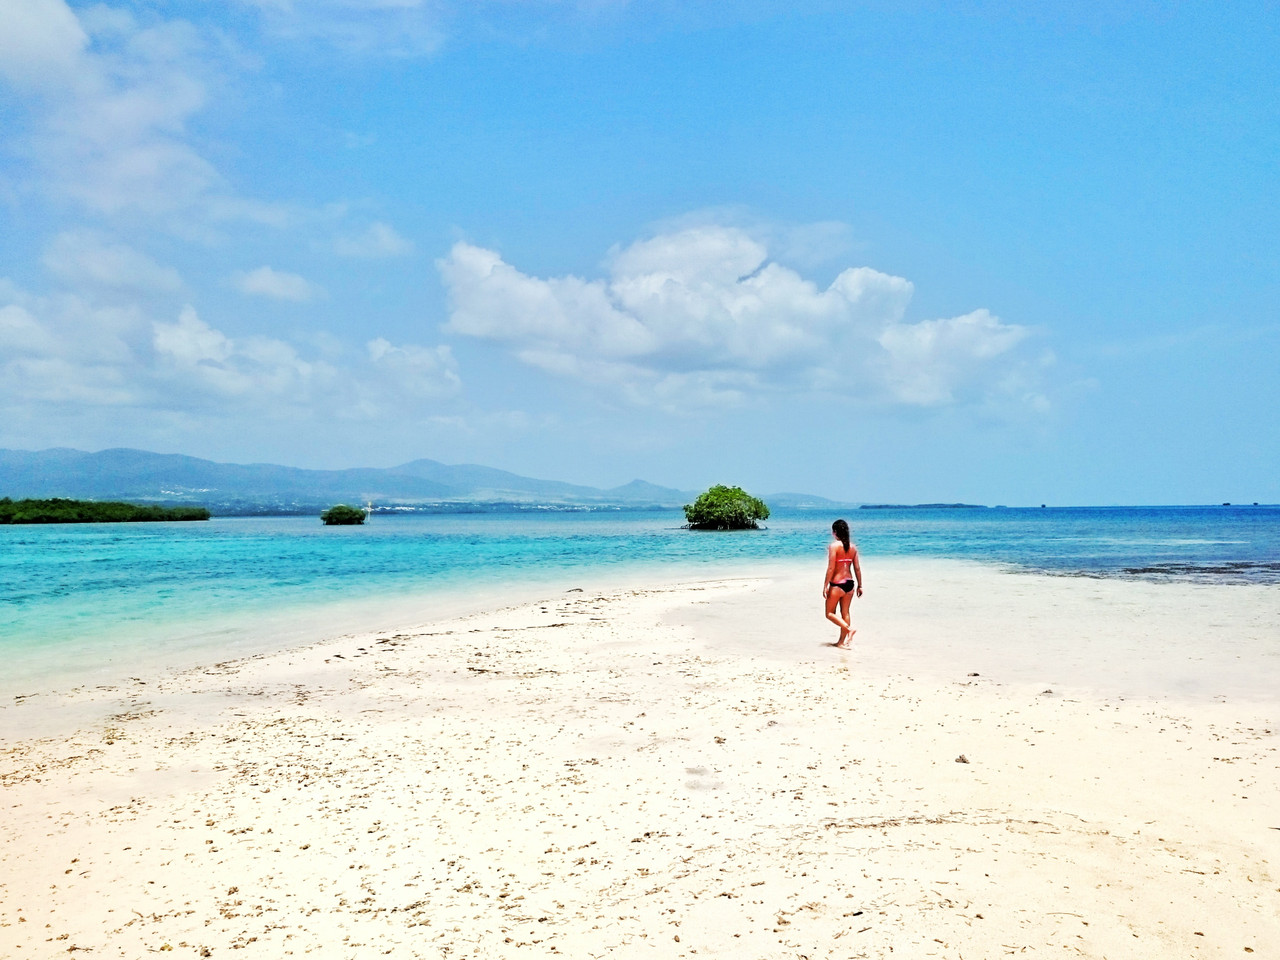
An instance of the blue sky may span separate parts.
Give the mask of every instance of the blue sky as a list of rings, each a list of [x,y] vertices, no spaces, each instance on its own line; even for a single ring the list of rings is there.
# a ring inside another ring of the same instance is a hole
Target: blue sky
[[[0,374],[0,447],[129,447],[320,467],[390,465],[424,456],[609,487],[636,477],[688,489],[725,481],[762,493],[792,489],[852,500],[1092,503],[1280,502],[1280,243],[1280,11],[1272,4],[768,3],[260,0],[68,4],[61,0],[0,0]]]

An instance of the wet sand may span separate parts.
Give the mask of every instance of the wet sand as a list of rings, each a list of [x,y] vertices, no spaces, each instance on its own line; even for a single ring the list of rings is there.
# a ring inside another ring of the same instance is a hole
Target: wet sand
[[[1085,580],[1012,574],[976,564],[915,560],[867,563],[868,595],[854,605],[854,650],[837,652],[820,610],[820,570],[787,566],[734,570],[732,578],[602,592],[549,592],[541,602],[62,694],[44,693],[0,708],[0,956],[207,956],[480,957],[494,956],[991,957],[1020,952],[1108,958],[1274,955],[1280,942],[1279,592],[1274,588]]]

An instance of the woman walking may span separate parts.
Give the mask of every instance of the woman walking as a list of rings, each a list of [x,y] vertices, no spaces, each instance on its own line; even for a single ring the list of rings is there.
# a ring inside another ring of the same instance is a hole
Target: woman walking
[[[863,591],[857,547],[851,543],[849,526],[844,519],[837,519],[832,526],[833,541],[828,548],[828,562],[824,579],[823,592],[827,619],[840,627],[839,640],[834,644],[837,648],[848,649],[854,631],[851,627],[849,612],[854,593],[860,597]]]

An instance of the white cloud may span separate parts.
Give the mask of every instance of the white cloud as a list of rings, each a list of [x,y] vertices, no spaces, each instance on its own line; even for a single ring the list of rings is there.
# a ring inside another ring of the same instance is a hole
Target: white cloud
[[[909,324],[902,321],[913,290],[910,282],[863,266],[845,269],[825,289],[770,258],[765,239],[738,227],[703,225],[673,230],[614,251],[606,278],[590,280],[569,276],[543,279],[523,274],[492,251],[461,242],[438,265],[450,296],[450,332],[504,343],[519,360],[553,374],[610,390],[629,401],[677,410],[745,402],[765,391],[838,390],[867,400],[925,406],[973,400],[995,390],[1029,331],[979,310],[961,317]]]
[[[180,414],[210,424],[232,425],[245,417],[300,420],[395,418],[417,423],[451,413],[450,402],[462,390],[456,364],[448,346],[394,345],[380,337],[358,351],[335,343],[305,352],[292,342],[264,336],[232,336],[201,318],[193,306],[185,306],[174,319],[151,319],[139,307],[104,306],[80,295],[33,296],[0,279],[0,412],[33,422],[58,417],[107,418],[109,409],[124,407],[146,412],[148,420]]]
[[[303,360],[292,345],[276,339],[255,336],[238,342],[202,321],[191,306],[186,306],[175,323],[154,322],[153,346],[158,360],[156,373],[162,378],[167,377],[189,394],[208,394],[220,401],[243,401],[258,406],[266,403],[277,409],[281,406],[308,406],[336,383],[338,371],[327,363]],[[199,397],[188,396],[177,401],[197,402]]]
[[[602,280],[589,283],[574,277],[542,280],[524,275],[501,260],[496,253],[466,244],[458,244],[440,265],[454,304],[449,329],[473,336],[512,341],[539,348],[536,352],[560,352],[555,346],[568,343],[579,345],[583,350],[599,357],[620,357],[650,352],[656,341],[638,321],[615,307]]]
[[[95,6],[76,13],[62,0],[0,0],[0,79],[20,93],[30,123],[11,145],[27,162],[38,185],[60,200],[71,199],[98,215],[139,215],[164,218],[177,230],[199,229],[192,219],[212,221],[238,220],[277,223],[287,214],[277,206],[240,197],[202,151],[188,127],[209,101],[209,88],[229,67],[225,39],[215,30],[201,31],[184,20],[163,21],[143,26],[127,11]]]
[[[23,412],[29,413],[33,407],[72,406],[81,408],[116,407],[137,403],[139,395],[135,385],[130,382],[119,367],[111,365],[78,363],[61,357],[15,357],[4,364],[5,384],[4,394],[18,395]]]
[[[184,306],[176,323],[154,323],[154,346],[158,353],[173,360],[180,366],[193,367],[203,364],[221,364],[231,356],[233,349],[231,342],[224,334],[211,328],[200,319],[192,306]]]
[[[374,222],[363,232],[352,236],[336,238],[334,242],[334,251],[340,256],[352,258],[372,259],[387,258],[408,255],[414,248],[412,242],[400,235],[393,227],[383,222]]]
[[[80,293],[63,293],[46,297],[32,296],[7,281],[0,281],[0,308],[5,309],[10,320],[9,330],[15,337],[18,330],[24,331],[21,343],[11,343],[14,350],[8,357],[13,360],[27,352],[59,356],[76,362],[92,364],[126,364],[133,355],[133,347],[146,326],[143,312],[134,304],[105,304]]]
[[[985,363],[1007,353],[1027,336],[1026,328],[1003,324],[983,308],[963,316],[908,325],[898,324],[885,328],[877,340],[887,353],[887,381],[896,398],[906,403],[921,405],[937,405],[953,402],[956,389],[970,378],[981,373]]]
[[[42,356],[55,353],[57,348],[55,339],[26,309],[15,304],[10,304],[0,308],[0,353],[8,356],[23,355]]]
[[[66,294],[53,297],[32,297],[6,281],[0,281],[0,406],[27,416],[36,411],[48,411],[50,405],[94,405],[113,406],[136,401],[140,392],[127,374],[136,358],[132,345],[141,327],[141,317],[136,309],[97,305],[79,295]]]
[[[395,346],[383,338],[375,338],[366,345],[369,359],[377,371],[380,383],[389,377],[407,392],[421,396],[437,396],[455,393],[461,385],[455,360],[449,347],[444,345],[431,348],[413,345]]]
[[[828,267],[847,259],[858,247],[850,224],[839,221],[823,221],[807,223],[789,223],[762,219],[745,206],[731,204],[700,208],[661,220],[650,226],[655,235],[677,235],[691,229],[735,229],[767,250],[771,260],[801,270]]]
[[[321,43],[349,54],[379,54],[403,57],[427,54],[437,50],[444,38],[441,23],[440,3],[429,3],[422,0],[238,0],[242,4],[257,9],[268,32],[285,40]]]
[[[44,254],[43,263],[54,275],[76,287],[90,286],[144,292],[171,292],[179,290],[183,283],[176,269],[160,265],[150,257],[124,244],[110,241],[94,231],[74,230],[57,235]]]
[[[0,0],[0,21],[6,25],[0,32],[0,74],[19,87],[34,91],[64,86],[72,76],[78,60],[89,43],[88,36],[71,10],[62,0]]]
[[[299,275],[274,269],[265,265],[251,271],[233,274],[231,280],[234,287],[246,295],[263,296],[271,299],[298,302],[306,302],[324,293],[319,287]]]

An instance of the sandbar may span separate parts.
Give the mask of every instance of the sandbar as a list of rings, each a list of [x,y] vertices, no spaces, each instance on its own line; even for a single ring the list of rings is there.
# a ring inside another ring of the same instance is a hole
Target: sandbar
[[[747,565],[718,576],[607,589],[548,588],[540,599],[408,627],[363,633],[103,686],[21,699],[0,706],[0,956],[355,957],[996,957],[1014,953],[1105,958],[1276,955],[1280,944],[1280,590],[1273,586],[1199,585],[1051,577],[956,560],[864,560],[868,592],[854,607],[854,649],[840,652],[820,611],[821,566]]]

